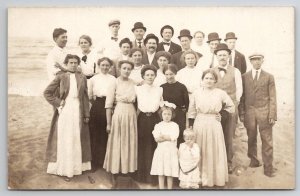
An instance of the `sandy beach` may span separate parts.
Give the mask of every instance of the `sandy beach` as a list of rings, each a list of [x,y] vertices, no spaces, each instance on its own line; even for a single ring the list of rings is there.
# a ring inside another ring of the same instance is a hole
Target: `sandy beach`
[[[84,173],[83,175],[74,177],[71,182],[65,182],[61,177],[50,175],[46,173],[45,150],[53,111],[51,105],[47,103],[43,97],[27,97],[15,95],[9,95],[8,98],[8,158],[8,189],[111,189],[109,174],[103,170],[99,170],[94,173]],[[286,106],[282,109],[280,102],[279,106],[282,118],[277,122],[273,129],[274,151],[274,167],[278,169],[276,177],[270,178],[263,175],[263,167],[253,168],[248,167],[250,161],[247,156],[247,137],[245,129],[237,129],[234,141],[234,151],[235,153],[233,162],[235,167],[235,173],[229,176],[229,181],[223,189],[293,189],[295,186],[295,150],[294,123],[293,118],[294,114],[294,110],[292,106]],[[138,184],[139,188],[144,189],[156,189],[159,187],[155,187],[145,184]],[[261,161],[261,143],[258,137],[258,156]],[[94,184],[89,183],[88,176],[90,176],[95,180]]]

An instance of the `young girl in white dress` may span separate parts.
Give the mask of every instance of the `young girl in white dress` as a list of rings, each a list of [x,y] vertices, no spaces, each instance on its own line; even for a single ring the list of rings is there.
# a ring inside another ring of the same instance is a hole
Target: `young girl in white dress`
[[[200,152],[199,147],[197,143],[195,143],[195,133],[194,131],[190,129],[186,129],[183,133],[184,140],[185,142],[180,144],[179,149],[179,169],[180,167],[179,178],[180,182],[179,186],[182,188],[187,189],[191,188],[195,189],[199,188],[199,184],[201,180],[200,177],[200,171],[198,166],[200,159]]]
[[[160,112],[162,120],[160,123],[156,124],[152,133],[156,142],[157,142],[157,147],[155,151],[153,156],[152,165],[150,173],[152,175],[158,175],[159,189],[164,189],[165,176],[167,179],[167,188],[172,190],[173,182],[173,177],[178,177],[179,170],[178,159],[177,139],[179,135],[179,126],[175,122],[171,121],[174,116],[174,110],[177,106],[174,104],[166,101],[162,102]]]

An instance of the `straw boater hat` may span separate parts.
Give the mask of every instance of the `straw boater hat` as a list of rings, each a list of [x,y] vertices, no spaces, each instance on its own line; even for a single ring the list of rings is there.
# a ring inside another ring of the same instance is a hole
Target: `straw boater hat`
[[[214,51],[214,54],[217,54],[218,51],[224,50],[228,51],[229,54],[231,54],[231,51],[226,44],[222,43],[220,43],[220,45],[219,43]]]
[[[219,40],[220,42],[221,38],[220,40],[218,33],[214,32],[213,32],[209,34],[208,35],[208,39],[207,43],[211,42],[212,41]]]
[[[225,41],[229,39],[237,39],[237,37],[236,37],[234,32],[228,32],[226,35],[225,39],[223,40]]]
[[[116,19],[112,20],[108,23],[108,26],[111,26],[116,24],[120,25],[120,20]]]
[[[134,32],[134,30],[139,29],[144,29],[142,30],[146,31],[146,26],[145,28],[142,22],[136,22],[134,25],[133,29],[132,27],[132,32]]]

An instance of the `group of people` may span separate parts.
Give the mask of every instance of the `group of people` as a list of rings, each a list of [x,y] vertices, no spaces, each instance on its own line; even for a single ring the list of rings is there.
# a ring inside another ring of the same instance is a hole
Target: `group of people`
[[[265,57],[258,52],[248,56],[253,67],[247,72],[245,56],[234,48],[237,38],[233,32],[227,33],[223,43],[216,32],[208,34],[207,46],[203,43],[205,34],[198,30],[193,37],[188,29],[182,29],[178,37],[181,46],[171,41],[175,30],[169,25],[162,26],[161,31],[162,43],[155,34],[144,35],[147,29],[141,22],[136,22],[131,30],[136,38],[133,42],[127,38],[121,39],[117,36],[121,25],[120,20],[113,20],[107,23],[112,35],[100,43],[98,48],[92,48],[92,38],[83,34],[79,39],[80,52],[71,55],[66,51],[67,31],[61,28],[53,29],[53,39],[56,44],[47,57],[47,67],[50,83],[44,92],[45,98],[54,108],[47,148],[47,173],[62,176],[68,181],[75,175],[79,175],[88,170],[96,171],[101,168],[112,174],[112,183],[115,184],[118,175],[127,175],[139,182],[158,184],[160,189],[164,189],[166,177],[168,190],[173,187],[173,178],[179,178],[181,188],[198,188],[200,183],[203,186],[225,186],[229,174],[233,173],[234,169],[232,161],[234,154],[232,144],[238,118],[243,122],[247,130],[248,140],[248,156],[251,160],[249,167],[260,167],[261,164],[257,157],[257,131],[260,131],[262,142],[262,157],[264,165],[264,175],[274,177],[272,127],[277,119],[276,96],[274,77],[260,68]]]

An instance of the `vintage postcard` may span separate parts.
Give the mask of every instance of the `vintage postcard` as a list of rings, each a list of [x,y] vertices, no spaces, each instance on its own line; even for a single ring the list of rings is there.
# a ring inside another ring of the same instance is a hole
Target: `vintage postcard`
[[[207,189],[295,189],[295,28],[293,7],[76,7],[22,8],[15,7],[8,10],[8,190],[29,190],[36,189],[47,190],[62,189],[89,190],[122,189],[140,190],[145,189],[196,189],[200,191]]]

